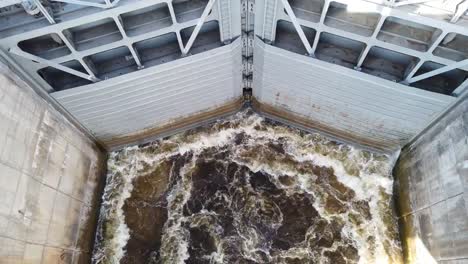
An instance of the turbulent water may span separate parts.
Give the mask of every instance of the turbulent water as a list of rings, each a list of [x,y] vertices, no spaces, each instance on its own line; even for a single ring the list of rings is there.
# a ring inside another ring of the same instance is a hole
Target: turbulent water
[[[232,117],[208,126],[193,130],[139,147],[131,147],[111,154],[108,165],[108,175],[94,255],[94,263],[334,263],[401,263],[401,249],[398,239],[398,231],[391,200],[393,180],[391,175],[392,157],[373,153],[329,140],[320,135],[307,133],[266,120],[248,109]]]

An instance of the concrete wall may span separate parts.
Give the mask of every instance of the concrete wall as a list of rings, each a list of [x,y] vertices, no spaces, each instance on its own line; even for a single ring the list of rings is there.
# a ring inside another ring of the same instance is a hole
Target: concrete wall
[[[395,174],[399,191],[398,202],[401,217],[402,233],[408,263],[429,263],[436,261],[443,263],[468,263],[468,100],[466,95],[459,105],[420,137],[415,143],[404,149],[395,168]]]
[[[21,81],[10,79],[5,67],[0,64],[0,263],[88,263],[94,240],[94,232],[102,179],[105,167],[105,155],[83,134],[76,129],[48,104]]]

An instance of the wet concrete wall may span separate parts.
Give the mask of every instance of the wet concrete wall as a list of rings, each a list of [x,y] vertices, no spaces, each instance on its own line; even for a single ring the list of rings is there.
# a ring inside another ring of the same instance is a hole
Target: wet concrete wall
[[[464,100],[434,126],[428,130],[413,144],[403,150],[394,172],[397,180],[399,193],[397,198],[400,211],[402,230],[402,235],[408,263],[430,263],[434,262],[447,263],[468,263],[468,107],[468,100],[466,95]]]
[[[97,210],[106,157],[88,138],[68,122],[44,100],[37,95],[26,85],[12,76],[4,67],[0,64],[0,263],[45,263],[49,264],[60,263],[89,263],[90,254],[94,240],[94,234]]]

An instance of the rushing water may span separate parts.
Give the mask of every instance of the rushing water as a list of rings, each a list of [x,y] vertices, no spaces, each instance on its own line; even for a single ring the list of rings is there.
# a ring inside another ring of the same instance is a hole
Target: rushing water
[[[393,157],[373,153],[329,140],[320,135],[307,133],[268,121],[248,109],[228,119],[139,147],[127,148],[109,155],[108,175],[94,255],[94,263],[365,263],[402,263],[396,220],[392,208],[392,175]]]

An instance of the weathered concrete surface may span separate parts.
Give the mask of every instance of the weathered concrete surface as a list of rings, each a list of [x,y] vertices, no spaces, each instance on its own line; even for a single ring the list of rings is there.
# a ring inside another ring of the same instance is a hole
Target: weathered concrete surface
[[[395,175],[398,185],[398,204],[400,208],[401,224],[406,257],[408,263],[429,263],[433,262],[448,263],[468,263],[468,100],[466,95],[464,100],[434,126],[422,135],[415,143],[404,149],[395,168]]]
[[[92,248],[96,221],[106,156],[93,142],[75,128],[25,84],[15,78],[13,79],[7,69],[0,64],[0,263],[19,263],[30,264],[37,263],[88,263]]]

